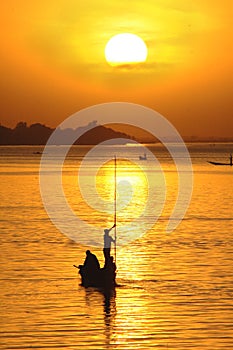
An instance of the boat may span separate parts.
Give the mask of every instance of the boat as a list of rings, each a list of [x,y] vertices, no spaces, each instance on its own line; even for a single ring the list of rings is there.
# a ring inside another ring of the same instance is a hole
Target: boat
[[[208,163],[219,166],[232,166],[233,164],[233,159],[232,154],[230,154],[229,159],[229,163],[216,162],[212,161],[208,161]]]
[[[145,156],[139,156],[139,160],[147,160],[147,156],[145,152],[144,155]]]
[[[233,164],[229,163],[225,163],[210,161],[207,162],[214,165],[223,166],[232,166]]]
[[[86,269],[84,265],[74,266],[78,268],[79,269],[79,273],[81,277],[81,285],[86,288],[91,287],[92,287],[104,290],[111,290],[115,288],[117,284],[116,283],[116,274],[115,263],[114,265],[101,268],[97,269],[93,271],[93,270]]]

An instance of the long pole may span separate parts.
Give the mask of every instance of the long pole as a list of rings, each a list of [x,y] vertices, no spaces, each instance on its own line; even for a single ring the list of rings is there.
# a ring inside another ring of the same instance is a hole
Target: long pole
[[[115,238],[115,265],[116,263],[116,247],[117,241],[116,243],[117,237],[117,213],[116,215],[117,207],[117,176],[116,171],[117,167],[116,156],[114,158],[114,217],[115,231],[115,235],[114,240]]]

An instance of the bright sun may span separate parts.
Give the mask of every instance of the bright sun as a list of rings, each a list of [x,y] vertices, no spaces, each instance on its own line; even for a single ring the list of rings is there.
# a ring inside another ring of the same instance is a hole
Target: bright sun
[[[114,36],[109,40],[105,48],[105,57],[107,62],[112,66],[121,66],[141,63],[146,61],[147,55],[147,47],[144,41],[138,36],[134,34],[126,33],[122,33]]]

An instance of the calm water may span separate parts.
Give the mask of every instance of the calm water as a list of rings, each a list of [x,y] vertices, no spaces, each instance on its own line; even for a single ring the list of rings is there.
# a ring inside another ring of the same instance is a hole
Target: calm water
[[[185,217],[173,233],[167,234],[165,230],[175,200],[177,177],[173,162],[160,146],[151,147],[162,165],[167,185],[167,200],[157,223],[144,235],[117,250],[118,284],[114,295],[104,295],[96,289],[85,289],[80,286],[80,279],[73,265],[82,263],[87,247],[66,237],[53,225],[44,209],[40,196],[39,179],[40,155],[32,152],[41,151],[41,147],[0,147],[0,168],[1,190],[0,194],[1,268],[1,349],[103,349],[174,349],[217,350],[233,348],[233,282],[232,277],[233,255],[233,168],[212,166],[206,160],[226,161],[233,144],[190,144],[194,175],[194,186],[192,200]],[[77,187],[77,172],[80,161],[87,151],[86,147],[74,147],[64,165],[63,178],[64,192],[70,205],[76,214],[100,228],[100,238],[104,227],[109,227],[112,221],[112,215],[95,211],[84,203]],[[136,191],[132,200],[119,214],[119,225],[139,215],[148,195],[144,177],[138,167],[122,159],[119,163],[119,177],[131,179]],[[108,163],[99,172],[97,178],[97,190],[104,199],[112,199],[112,164]],[[119,158],[126,152],[136,162],[141,150],[137,147],[116,146],[114,152]],[[88,187],[90,169],[96,165],[96,159],[92,159],[81,177]],[[106,157],[113,151],[106,147],[100,150],[100,158]],[[101,247],[93,247],[93,251],[103,264]],[[148,216],[147,222],[139,222],[139,229],[155,218]],[[151,160],[148,156],[147,166],[149,170]]]

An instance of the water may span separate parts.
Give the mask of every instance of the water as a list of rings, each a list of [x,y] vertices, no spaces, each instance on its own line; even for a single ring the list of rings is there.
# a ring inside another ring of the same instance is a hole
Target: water
[[[95,289],[85,289],[80,286],[80,279],[73,265],[82,263],[87,247],[64,236],[52,223],[45,211],[41,200],[39,186],[39,172],[40,155],[32,152],[41,151],[41,147],[0,147],[0,167],[1,189],[0,197],[1,263],[1,349],[104,349],[170,349],[220,350],[233,348],[233,304],[232,300],[233,286],[232,276],[233,254],[233,213],[232,209],[233,193],[233,169],[229,167],[219,167],[208,164],[206,160],[225,161],[233,149],[233,144],[189,144],[194,173],[194,186],[191,204],[183,220],[172,234],[164,233],[175,201],[177,178],[174,163],[161,146],[151,147],[162,165],[167,185],[167,195],[166,202],[158,221],[146,234],[117,250],[118,284],[114,295],[106,295]],[[83,203],[77,188],[77,169],[82,158],[90,148],[84,147],[74,147],[65,162],[63,177],[64,191],[68,201],[75,213],[100,228],[100,238],[104,227],[110,227],[113,217],[112,213],[107,214],[99,213]],[[130,177],[137,190],[132,200],[119,214],[119,225],[139,215],[148,195],[144,177],[137,166],[122,160],[119,164],[121,178]],[[97,188],[104,200],[112,199],[112,164],[108,163],[98,174]],[[113,152],[118,155],[126,152],[137,163],[140,149],[135,147],[116,146]],[[98,162],[94,158],[82,178],[88,184],[90,171]],[[101,247],[93,247],[93,251],[103,263]],[[102,157],[107,159],[112,150],[105,147]],[[141,220],[135,230],[148,223]],[[145,167],[150,168],[150,157]],[[155,220],[149,215],[148,221]]]

